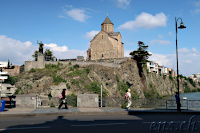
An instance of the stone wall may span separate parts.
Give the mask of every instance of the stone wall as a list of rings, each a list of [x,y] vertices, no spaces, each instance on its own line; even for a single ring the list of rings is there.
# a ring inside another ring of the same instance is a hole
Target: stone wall
[[[45,65],[48,64],[53,64],[57,65],[58,63],[62,63],[64,65],[69,65],[70,61],[45,61],[42,63],[43,62],[33,61],[25,61],[25,71],[28,71],[32,69],[32,68],[35,69],[41,68],[39,69],[45,68]],[[79,64],[77,65],[84,66],[93,65],[93,64],[109,67],[115,67],[120,68],[121,66],[122,65],[118,64],[128,59],[123,58],[121,59],[114,59],[112,62],[114,63],[104,62],[86,62],[72,61],[71,64],[74,65]]]
[[[38,57],[38,61],[25,61],[25,66],[24,70],[27,71],[31,70],[32,68],[35,69],[40,69],[45,67],[44,60],[44,56],[43,55],[39,55]]]
[[[20,74],[20,66],[14,65],[15,68],[13,69],[4,69],[7,73],[8,71],[8,75],[12,76],[16,76],[16,75]]]
[[[85,108],[83,107],[88,108],[98,108],[99,106],[99,95],[97,94],[78,94],[77,97],[77,107],[81,108],[81,107]]]
[[[38,99],[37,99],[36,95],[32,94],[28,94],[30,95],[16,95],[16,98],[13,100],[16,101],[16,108],[31,108],[36,109],[36,103]]]

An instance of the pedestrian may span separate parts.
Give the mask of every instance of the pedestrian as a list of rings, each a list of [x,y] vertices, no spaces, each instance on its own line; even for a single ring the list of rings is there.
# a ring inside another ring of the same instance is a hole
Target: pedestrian
[[[178,97],[178,92],[176,92],[175,99],[176,97],[177,110],[178,111],[182,111],[180,109],[181,105],[179,95]]]
[[[58,108],[59,110],[64,103],[66,109],[68,109],[66,100],[66,96],[67,94],[66,89],[63,89],[62,94],[61,92],[62,95],[61,102]]]
[[[176,100],[177,105],[178,103],[178,92],[176,92],[175,98]]]
[[[131,95],[130,91],[131,93],[131,90],[129,88],[127,94],[128,105],[126,106],[127,110],[129,110],[132,103]]]

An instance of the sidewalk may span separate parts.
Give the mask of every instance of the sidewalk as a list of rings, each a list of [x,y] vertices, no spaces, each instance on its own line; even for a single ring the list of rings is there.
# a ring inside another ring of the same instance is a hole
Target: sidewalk
[[[67,110],[63,108],[63,109],[58,110],[58,109],[54,107],[54,108],[49,107],[47,108],[40,108],[36,109],[24,108],[16,108],[8,109],[6,108],[4,112],[0,112],[0,117],[18,117],[33,116],[52,115],[100,115],[119,114],[125,114],[129,115],[141,113],[191,113],[193,114],[198,113],[199,115],[200,111],[200,110],[183,110],[180,112],[175,111],[177,110],[156,109],[152,108],[131,108],[128,112],[126,109],[114,107],[92,108],[85,108],[69,107],[69,109]]]

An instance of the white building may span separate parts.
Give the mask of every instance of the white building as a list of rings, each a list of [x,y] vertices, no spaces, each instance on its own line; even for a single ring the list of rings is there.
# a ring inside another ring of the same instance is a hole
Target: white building
[[[193,74],[191,75],[190,76],[191,79],[197,78],[196,74]]]
[[[0,68],[7,68],[8,66],[8,62],[0,62]]]
[[[161,66],[160,65],[159,70],[160,74],[165,75],[167,75],[169,72],[167,67]]]
[[[196,76],[199,80],[200,78],[200,73],[197,73]]]
[[[153,62],[147,62],[147,68],[149,72],[156,72],[154,73],[158,74],[158,64]]]

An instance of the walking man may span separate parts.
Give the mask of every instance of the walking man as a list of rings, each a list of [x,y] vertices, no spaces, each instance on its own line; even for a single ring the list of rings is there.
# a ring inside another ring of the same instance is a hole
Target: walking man
[[[129,110],[132,103],[131,95],[130,91],[131,93],[131,90],[129,88],[127,94],[128,105],[126,106],[127,110]]]

